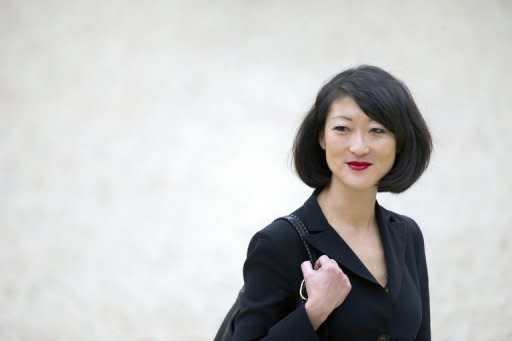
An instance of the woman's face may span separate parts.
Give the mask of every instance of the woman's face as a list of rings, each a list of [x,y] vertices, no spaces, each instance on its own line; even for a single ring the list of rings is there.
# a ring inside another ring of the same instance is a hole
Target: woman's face
[[[369,118],[350,96],[344,96],[332,102],[326,121],[324,130],[319,142],[326,153],[327,164],[332,173],[331,185],[335,182],[343,186],[356,190],[376,189],[375,187],[383,176],[387,174],[394,164],[396,153],[396,140],[394,134],[388,130],[381,124]]]

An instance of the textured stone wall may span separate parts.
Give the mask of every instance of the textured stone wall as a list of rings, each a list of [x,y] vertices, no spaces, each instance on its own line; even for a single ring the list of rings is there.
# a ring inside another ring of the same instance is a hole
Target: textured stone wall
[[[510,105],[512,82],[512,6],[510,1],[265,1],[1,1],[0,6],[0,340],[210,340],[242,283],[241,270],[249,237],[276,217],[288,213],[303,203],[312,190],[300,183],[289,167],[289,152],[296,127],[323,82],[342,69],[362,63],[377,64],[408,83],[434,135],[435,149],[430,169],[413,188],[401,195],[380,195],[379,200],[386,207],[414,217],[424,231],[430,272],[432,327],[434,340],[505,340],[512,337],[512,207],[509,196],[512,191],[512,143]]]

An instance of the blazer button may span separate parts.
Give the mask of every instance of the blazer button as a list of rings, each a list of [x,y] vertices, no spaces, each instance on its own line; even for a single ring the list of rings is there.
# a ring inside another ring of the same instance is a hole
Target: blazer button
[[[382,334],[377,337],[377,341],[388,341],[390,340],[389,335],[385,334]]]

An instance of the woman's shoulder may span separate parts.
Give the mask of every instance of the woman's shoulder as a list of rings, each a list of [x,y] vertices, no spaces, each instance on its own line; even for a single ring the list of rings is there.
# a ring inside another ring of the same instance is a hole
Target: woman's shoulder
[[[263,239],[271,243],[282,246],[284,245],[288,245],[295,242],[300,243],[299,237],[293,226],[283,216],[275,219],[264,227],[255,233],[251,239]]]
[[[247,257],[244,266],[244,273],[259,271],[262,278],[267,278],[271,277],[284,279],[286,282],[291,281],[296,281],[300,276],[300,264],[309,258],[302,243],[298,235],[295,231],[292,225],[285,220],[278,219],[273,221],[263,228],[255,233],[250,240],[247,250]]]
[[[292,225],[282,217],[275,219],[267,225],[258,231],[254,233],[250,240],[248,248],[248,256],[261,255],[266,255],[266,257],[273,257],[277,260],[287,263],[292,262],[296,262],[297,258],[303,259],[305,254],[307,256],[304,246],[298,234]]]
[[[383,208],[382,208],[384,213],[385,219],[388,219],[392,227],[401,229],[410,237],[414,240],[423,243],[423,235],[422,230],[418,224],[415,219],[407,215],[399,213]]]

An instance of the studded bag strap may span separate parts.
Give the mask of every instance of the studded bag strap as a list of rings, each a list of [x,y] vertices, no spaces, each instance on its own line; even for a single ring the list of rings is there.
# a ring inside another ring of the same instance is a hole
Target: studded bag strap
[[[309,232],[307,228],[300,218],[293,214],[291,214],[277,219],[275,220],[279,220],[281,219],[285,220],[294,227],[294,228],[302,242],[305,248],[309,258],[309,259],[313,265],[314,264],[316,260],[306,240],[309,235]]]

